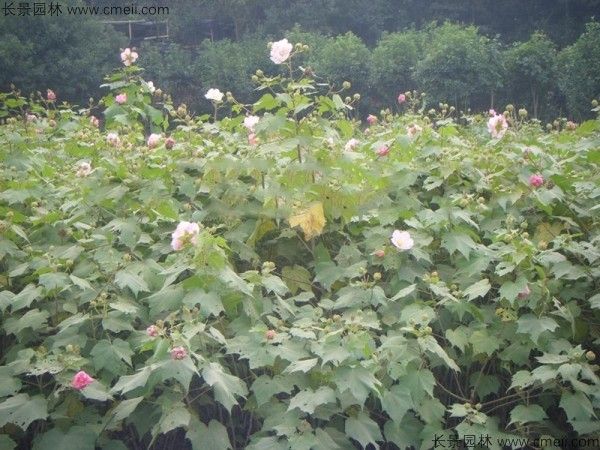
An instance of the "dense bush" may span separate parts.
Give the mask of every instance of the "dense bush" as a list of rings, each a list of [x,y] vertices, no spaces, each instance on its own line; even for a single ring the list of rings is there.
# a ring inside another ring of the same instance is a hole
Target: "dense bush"
[[[564,95],[570,114],[576,117],[586,117],[589,113],[589,99],[600,97],[600,23],[592,22],[587,25],[586,30],[574,44],[561,51],[558,60],[560,88]]]
[[[1,94],[5,122],[0,128],[0,375],[0,442],[3,448],[111,448],[273,449],[430,448],[437,442],[479,440],[483,447],[502,448],[501,439],[563,439],[569,449],[575,437],[597,437],[599,408],[600,296],[599,207],[600,121],[560,125],[547,132],[517,116],[469,117],[465,128],[439,113],[380,117],[368,127],[347,117],[348,104],[311,79],[258,76],[258,87],[265,94],[253,105],[230,105],[241,114],[208,123],[205,118],[187,118],[155,96],[134,64],[109,77],[105,119],[109,133],[99,130],[93,117],[50,102],[35,104],[13,94]],[[287,66],[286,43],[277,43],[278,61]],[[173,134],[164,136],[166,110],[171,112]],[[219,92],[212,91],[215,112],[224,104]],[[150,119],[152,135],[144,135]]]
[[[400,91],[404,92],[418,88],[420,83],[413,76],[416,64],[423,56],[424,34],[413,30],[399,33],[384,34],[381,39],[373,50],[370,77],[371,92],[387,105],[392,104]]]
[[[368,87],[368,83],[371,57],[371,53],[365,45],[358,37],[351,33],[329,38],[320,48],[316,48],[310,58],[311,65],[315,68],[317,75],[339,88],[344,80],[351,82],[355,91],[362,92],[366,91]]]
[[[556,96],[558,92],[556,73],[556,58],[557,54],[555,46],[544,34],[534,33],[528,41],[515,44],[506,51],[506,74],[507,74],[505,95],[507,94],[511,97],[509,101],[520,101],[528,106],[534,117],[538,117],[541,107],[546,107],[552,96]]]
[[[497,49],[497,43],[479,34],[475,27],[465,27],[449,23],[429,28],[425,46],[423,58],[417,63],[413,77],[419,81],[421,89],[428,93],[430,100],[434,103],[445,101],[464,109],[471,107],[482,109],[492,106],[494,96],[501,84],[503,72],[503,62],[500,53]]]
[[[2,14],[0,18],[0,89],[7,91],[12,82],[25,92],[44,91],[48,88],[54,89],[59,98],[86,104],[90,95],[97,96],[102,75],[118,65],[117,50],[126,43],[124,36],[116,32],[109,26],[103,24],[91,17],[70,16],[66,14],[55,16],[31,16],[18,17]],[[63,14],[67,4],[81,4],[70,0],[61,3]],[[8,3],[17,9],[18,2]]]

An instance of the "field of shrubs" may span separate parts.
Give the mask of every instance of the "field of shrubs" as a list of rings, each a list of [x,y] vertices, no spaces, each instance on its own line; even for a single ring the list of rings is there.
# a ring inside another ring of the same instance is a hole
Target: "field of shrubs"
[[[381,111],[362,118],[355,112],[361,98],[347,82],[338,91],[316,81],[293,62],[307,47],[281,40],[265,51],[281,74],[253,76],[262,98],[252,105],[242,104],[216,86],[204,95],[214,106],[213,114],[196,117],[143,77],[135,50],[122,51],[123,68],[107,76],[102,104],[76,107],[63,103],[52,90],[28,98],[16,91],[0,95],[0,449],[278,449],[593,448],[600,437],[600,365],[600,121],[575,123],[561,117],[546,127],[517,105],[467,116],[444,104],[425,108],[420,92],[397,90],[397,113]]]

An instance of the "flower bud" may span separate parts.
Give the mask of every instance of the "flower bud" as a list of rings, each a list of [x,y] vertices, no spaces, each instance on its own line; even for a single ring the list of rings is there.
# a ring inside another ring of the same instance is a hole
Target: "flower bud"
[[[348,81],[344,81],[342,85],[343,87],[343,89],[347,90],[351,88],[351,83]]]
[[[599,103],[598,104],[598,100],[594,99],[591,103],[593,108],[598,107]]]
[[[528,113],[528,111],[524,108],[520,108],[522,109],[519,109],[518,113],[521,118],[523,118],[527,117]]]
[[[588,361],[592,361],[595,360],[596,356],[594,352],[593,351],[589,351],[587,352],[586,352],[585,356]]]
[[[514,110],[514,106],[512,104],[508,104],[506,107],[506,110],[510,112],[513,112]]]
[[[373,276],[374,280],[377,281],[381,280],[382,276],[383,275],[379,272],[375,272]]]
[[[257,77],[262,77],[264,76],[264,72],[262,70],[258,69],[255,73]]]
[[[354,100],[358,101],[358,99],[359,101],[361,97],[360,94],[356,93],[353,96]]]

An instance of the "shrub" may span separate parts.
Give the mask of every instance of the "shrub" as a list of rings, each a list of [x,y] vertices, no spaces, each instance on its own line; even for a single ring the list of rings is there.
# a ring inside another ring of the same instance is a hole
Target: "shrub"
[[[545,106],[552,95],[557,93],[556,66],[556,60],[557,52],[555,46],[544,34],[534,33],[528,41],[514,44],[511,48],[506,51],[506,92],[510,93],[512,102],[524,102],[525,99],[529,99],[528,106],[533,113],[534,118],[539,116],[541,106]]]
[[[118,49],[125,46],[126,39],[109,26],[101,23],[92,17],[67,15],[65,11],[66,4],[81,4],[75,1],[61,2],[63,14],[56,16],[28,16],[18,17],[2,14],[0,18],[0,89],[7,90],[11,82],[26,92],[38,90],[45,93],[47,88],[55,89],[60,101],[65,100],[86,103],[91,95],[96,96],[104,74],[119,64]],[[15,9],[18,3],[13,3]]]
[[[352,33],[346,33],[346,34],[330,38],[320,47],[315,49],[309,60],[314,67],[318,76],[340,88],[343,81],[351,81],[353,92],[365,92],[368,87],[371,54],[369,50],[361,40]]]
[[[592,22],[586,25],[586,30],[574,44],[562,50],[558,56],[559,78],[559,86],[565,98],[569,113],[579,119],[590,116],[589,101],[600,96],[600,23]]]
[[[370,78],[371,91],[382,101],[388,104],[393,104],[399,92],[403,92],[418,88],[419,84],[413,77],[414,70],[417,63],[423,56],[423,34],[415,31],[405,31],[407,32],[384,34],[373,51]]]
[[[435,103],[439,101],[449,101],[457,107],[466,109],[467,107],[482,108],[489,107],[502,79],[503,66],[496,43],[488,38],[479,34],[477,28],[472,26],[467,27],[448,23],[441,26],[429,26],[424,52],[424,57],[417,63],[413,77],[421,83],[421,87],[428,95],[428,99]]]

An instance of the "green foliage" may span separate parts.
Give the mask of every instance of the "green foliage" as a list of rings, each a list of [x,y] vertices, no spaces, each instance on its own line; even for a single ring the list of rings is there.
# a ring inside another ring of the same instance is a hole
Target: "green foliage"
[[[232,113],[219,120],[181,115],[164,96],[159,105],[135,65],[109,75],[106,131],[89,124],[89,111],[32,102],[14,93],[2,94],[4,122],[0,127],[0,339],[2,358],[0,369],[0,445],[39,448],[291,448],[324,449],[432,447],[434,436],[488,435],[493,439],[598,435],[599,276],[598,225],[600,123],[595,119],[573,129],[541,130],[538,124],[508,115],[509,126],[504,137],[491,139],[484,116],[465,116],[463,127],[450,116],[441,119],[417,114],[387,115],[368,127],[352,117],[354,105],[295,66],[305,50],[298,46],[277,70],[255,77],[260,98],[250,105],[227,98]],[[148,146],[141,132],[148,124],[148,106],[157,109],[176,143]],[[131,101],[111,112],[113,95],[124,90]],[[81,370],[95,379],[86,387],[75,383]],[[391,241],[395,229],[407,232],[411,240]],[[253,127],[243,123],[248,114],[261,116]],[[120,142],[107,142],[107,131],[119,134]],[[544,177],[539,187],[529,181],[534,173]],[[37,113],[27,120],[22,108]],[[348,35],[335,45],[355,41]],[[390,153],[376,153],[385,144]]]
[[[109,26],[101,23],[91,16],[77,16],[65,14],[66,5],[82,4],[76,0],[61,2],[63,14],[56,16],[32,16],[16,17],[3,14],[0,18],[0,89],[8,90],[11,82],[26,92],[39,90],[45,94],[47,88],[55,90],[59,100],[67,99],[85,104],[90,96],[96,94],[103,75],[108,72],[119,63],[116,50],[125,44],[124,36],[116,32]]]
[[[501,85],[503,64],[495,42],[481,35],[475,27],[464,27],[448,23],[442,25],[430,27],[426,41],[423,58],[417,63],[413,77],[420,81],[422,88],[433,102],[446,101],[465,109],[470,106],[482,109],[490,105],[490,97],[484,93],[493,93]]]
[[[506,53],[507,90],[514,97],[509,100],[529,98],[528,106],[535,117],[539,116],[540,107],[547,104],[550,93],[557,91],[556,78],[556,47],[544,34],[534,33],[528,41],[515,44]]]
[[[569,111],[573,116],[581,118],[589,116],[589,101],[600,96],[600,23],[592,22],[586,25],[586,30],[575,43],[560,52],[557,63],[559,70],[559,83],[561,90],[565,96]]]
[[[350,81],[353,86],[353,90],[357,92],[364,92],[367,88],[367,82],[369,75],[371,54],[369,50],[365,45],[358,37],[351,33],[347,33],[343,35],[328,39],[322,46],[315,49],[310,61],[318,75],[339,88],[343,81]]]
[[[378,97],[384,100],[386,104],[393,104],[400,92],[416,89],[419,85],[413,76],[415,67],[423,54],[424,34],[414,31],[407,31],[399,33],[384,34],[373,51],[370,75],[370,85]]]

